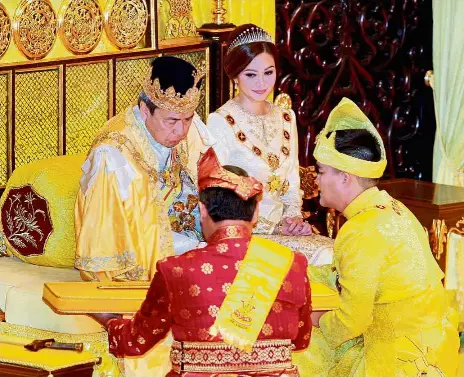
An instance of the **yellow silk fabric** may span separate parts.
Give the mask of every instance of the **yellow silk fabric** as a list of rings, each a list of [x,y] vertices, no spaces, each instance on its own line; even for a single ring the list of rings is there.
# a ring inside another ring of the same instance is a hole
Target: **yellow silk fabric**
[[[223,2],[227,12],[225,17],[227,22],[233,23],[237,26],[247,23],[252,23],[263,28],[274,37],[275,31],[275,1],[267,0],[227,0]],[[204,24],[213,22],[213,16],[212,14],[214,1],[206,0],[201,0],[197,1],[191,1],[193,11],[193,15],[196,26],[199,27]]]
[[[225,342],[249,353],[259,334],[285,278],[293,262],[293,252],[288,248],[272,241],[257,237],[252,237],[246,255],[217,315],[215,322],[209,332],[213,335],[221,334]]]
[[[329,116],[324,129],[320,133],[317,138],[317,142],[314,153],[315,159],[320,163],[333,167],[337,169],[360,177],[371,178],[378,178],[382,176],[387,163],[385,149],[381,138],[378,132],[364,113],[358,108],[356,104],[347,98],[343,98],[339,104],[332,110]],[[369,131],[376,138],[381,150],[381,161],[374,162],[358,159],[339,152],[335,149],[335,143],[336,131],[347,130],[353,130],[356,129],[361,129]]]
[[[335,352],[335,363],[328,375],[347,376],[416,376],[422,373],[438,373],[438,368],[446,375],[456,375],[459,345],[456,312],[448,306],[441,281],[443,274],[434,259],[425,233],[420,223],[403,204],[393,199],[385,192],[374,187],[365,191],[349,204],[343,213],[348,220],[337,235],[334,247],[334,265],[338,274],[341,287],[340,308],[323,315],[320,321],[321,331],[330,346]]]
[[[93,184],[85,195],[79,190],[75,211],[77,248],[76,255],[76,267],[84,272],[86,279],[91,280],[95,279],[93,272],[106,271],[113,280],[150,280],[156,271],[156,262],[160,259],[174,254],[167,205],[160,198],[158,185],[152,181],[140,161],[145,161],[145,165],[157,169],[158,165],[154,152],[149,148],[148,140],[137,126],[137,121],[131,108],[112,119],[102,132],[113,132],[122,137],[112,139],[103,137],[95,144],[106,144],[119,147],[124,156],[136,171],[136,175],[129,188],[130,196],[122,202],[115,174],[108,174],[105,170],[106,165],[104,160]],[[135,149],[127,148],[118,142],[126,137]]]

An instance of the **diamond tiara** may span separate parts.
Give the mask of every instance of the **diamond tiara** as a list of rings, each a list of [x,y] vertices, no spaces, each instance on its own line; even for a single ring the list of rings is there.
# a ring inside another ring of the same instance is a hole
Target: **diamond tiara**
[[[247,29],[242,32],[230,43],[227,53],[228,53],[236,47],[247,44],[257,42],[268,42],[273,43],[272,36],[260,27],[252,27]]]

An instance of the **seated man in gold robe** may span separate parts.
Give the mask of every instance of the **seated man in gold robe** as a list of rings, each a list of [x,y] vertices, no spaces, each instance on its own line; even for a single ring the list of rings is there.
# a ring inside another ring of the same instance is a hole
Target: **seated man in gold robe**
[[[344,98],[330,115],[324,129],[318,137],[314,155],[318,162],[319,172],[318,181],[321,191],[321,205],[337,209],[348,219],[337,235],[334,246],[334,270],[340,295],[340,308],[330,312],[316,312],[312,314],[313,325],[319,327],[323,337],[334,351],[334,363],[328,374],[336,376],[456,376],[459,341],[457,330],[456,312],[446,305],[444,289],[441,282],[443,274],[432,255],[426,234],[418,220],[404,205],[376,187],[377,181],[383,174],[387,162],[385,150],[381,137],[370,121],[352,101]]]
[[[175,253],[179,254],[196,247],[203,240],[199,220],[196,162],[198,161],[203,143],[207,143],[207,129],[195,112],[200,100],[200,86],[204,71],[179,58],[164,56],[154,60],[149,74],[143,84],[138,103],[110,120],[96,137],[84,165],[75,211],[77,249],[75,265],[85,280],[150,280],[155,272],[156,261]]]

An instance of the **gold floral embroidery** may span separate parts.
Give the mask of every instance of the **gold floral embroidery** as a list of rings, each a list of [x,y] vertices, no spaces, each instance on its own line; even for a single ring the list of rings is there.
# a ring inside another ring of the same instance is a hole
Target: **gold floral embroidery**
[[[309,332],[305,334],[303,338],[304,340],[308,340],[310,337],[310,333]]]
[[[236,262],[235,265],[235,269],[238,271],[241,265],[242,261],[240,260]]]
[[[293,289],[292,284],[288,281],[284,281],[283,286],[283,290],[287,293],[293,292],[292,291]]]
[[[210,335],[207,329],[203,328],[202,328],[198,330],[198,335],[199,339],[203,341],[209,339],[210,337]]]
[[[239,231],[236,226],[229,226],[226,228],[226,232],[227,236],[232,237],[236,237],[239,233]]]
[[[213,290],[213,288],[211,287],[209,287],[206,289],[208,292],[212,292]]]
[[[227,239],[234,238],[248,238],[251,236],[250,232],[246,227],[242,226],[224,226],[217,230],[213,235],[209,241],[210,244],[216,244]]]
[[[219,308],[215,305],[210,305],[208,309],[208,312],[210,316],[214,318],[216,317],[218,312],[219,312]]]
[[[299,321],[298,327],[301,328],[304,326],[304,321]]]
[[[291,334],[297,332],[297,325],[293,324],[294,323],[289,323],[287,327],[288,328],[288,332]]]
[[[273,305],[272,308],[272,310],[276,313],[280,313],[282,310],[282,305],[281,303],[276,301]]]
[[[179,267],[177,267],[177,266],[173,268],[172,271],[173,276],[179,278],[177,277],[181,277],[183,274],[183,268]]]
[[[267,336],[269,336],[273,334],[273,329],[271,325],[266,323],[265,323],[262,328],[262,333]]]
[[[144,343],[145,345],[146,341],[142,336],[138,336],[137,341],[138,343],[143,345]]]
[[[207,275],[212,273],[213,271],[213,266],[209,263],[204,263],[203,265],[202,263],[201,270],[202,272]]]
[[[184,309],[180,311],[180,316],[184,319],[186,320],[190,319],[191,315],[189,310],[185,309]]]
[[[224,283],[222,286],[222,291],[225,293],[227,293],[231,286],[231,283]]]
[[[189,294],[193,297],[198,297],[201,291],[200,287],[197,285],[191,285],[189,289]]]
[[[161,333],[164,331],[161,329],[154,329],[152,333],[152,334],[156,335]]]
[[[223,265],[223,269],[227,270],[228,268],[228,266],[227,265]]]
[[[217,245],[217,251],[220,253],[224,253],[228,251],[228,245],[224,243],[221,243]]]

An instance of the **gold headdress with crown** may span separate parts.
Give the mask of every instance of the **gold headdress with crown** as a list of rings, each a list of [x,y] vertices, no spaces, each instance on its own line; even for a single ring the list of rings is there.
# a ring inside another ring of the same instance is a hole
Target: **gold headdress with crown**
[[[143,90],[148,97],[156,106],[169,111],[177,113],[183,113],[193,111],[195,111],[198,106],[200,100],[201,92],[200,88],[196,87],[201,78],[205,76],[206,70],[204,65],[192,73],[194,80],[193,86],[187,90],[187,92],[183,95],[180,93],[176,93],[175,88],[172,86],[162,91],[158,77],[151,81],[151,70],[142,84]]]
[[[247,44],[257,42],[268,42],[273,43],[272,36],[263,29],[259,27],[250,27],[245,30],[238,35],[230,44],[228,48],[227,53],[231,51],[236,47]]]
[[[341,171],[365,178],[380,178],[383,174],[387,164],[385,148],[381,136],[371,122],[355,103],[347,98],[343,98],[339,104],[331,111],[324,128],[317,137],[314,155],[315,159],[320,163],[333,167]],[[335,139],[337,131],[346,130],[354,130],[361,129],[366,130],[376,139],[381,151],[381,157],[380,161],[374,162],[360,159],[338,152],[335,147]]]

